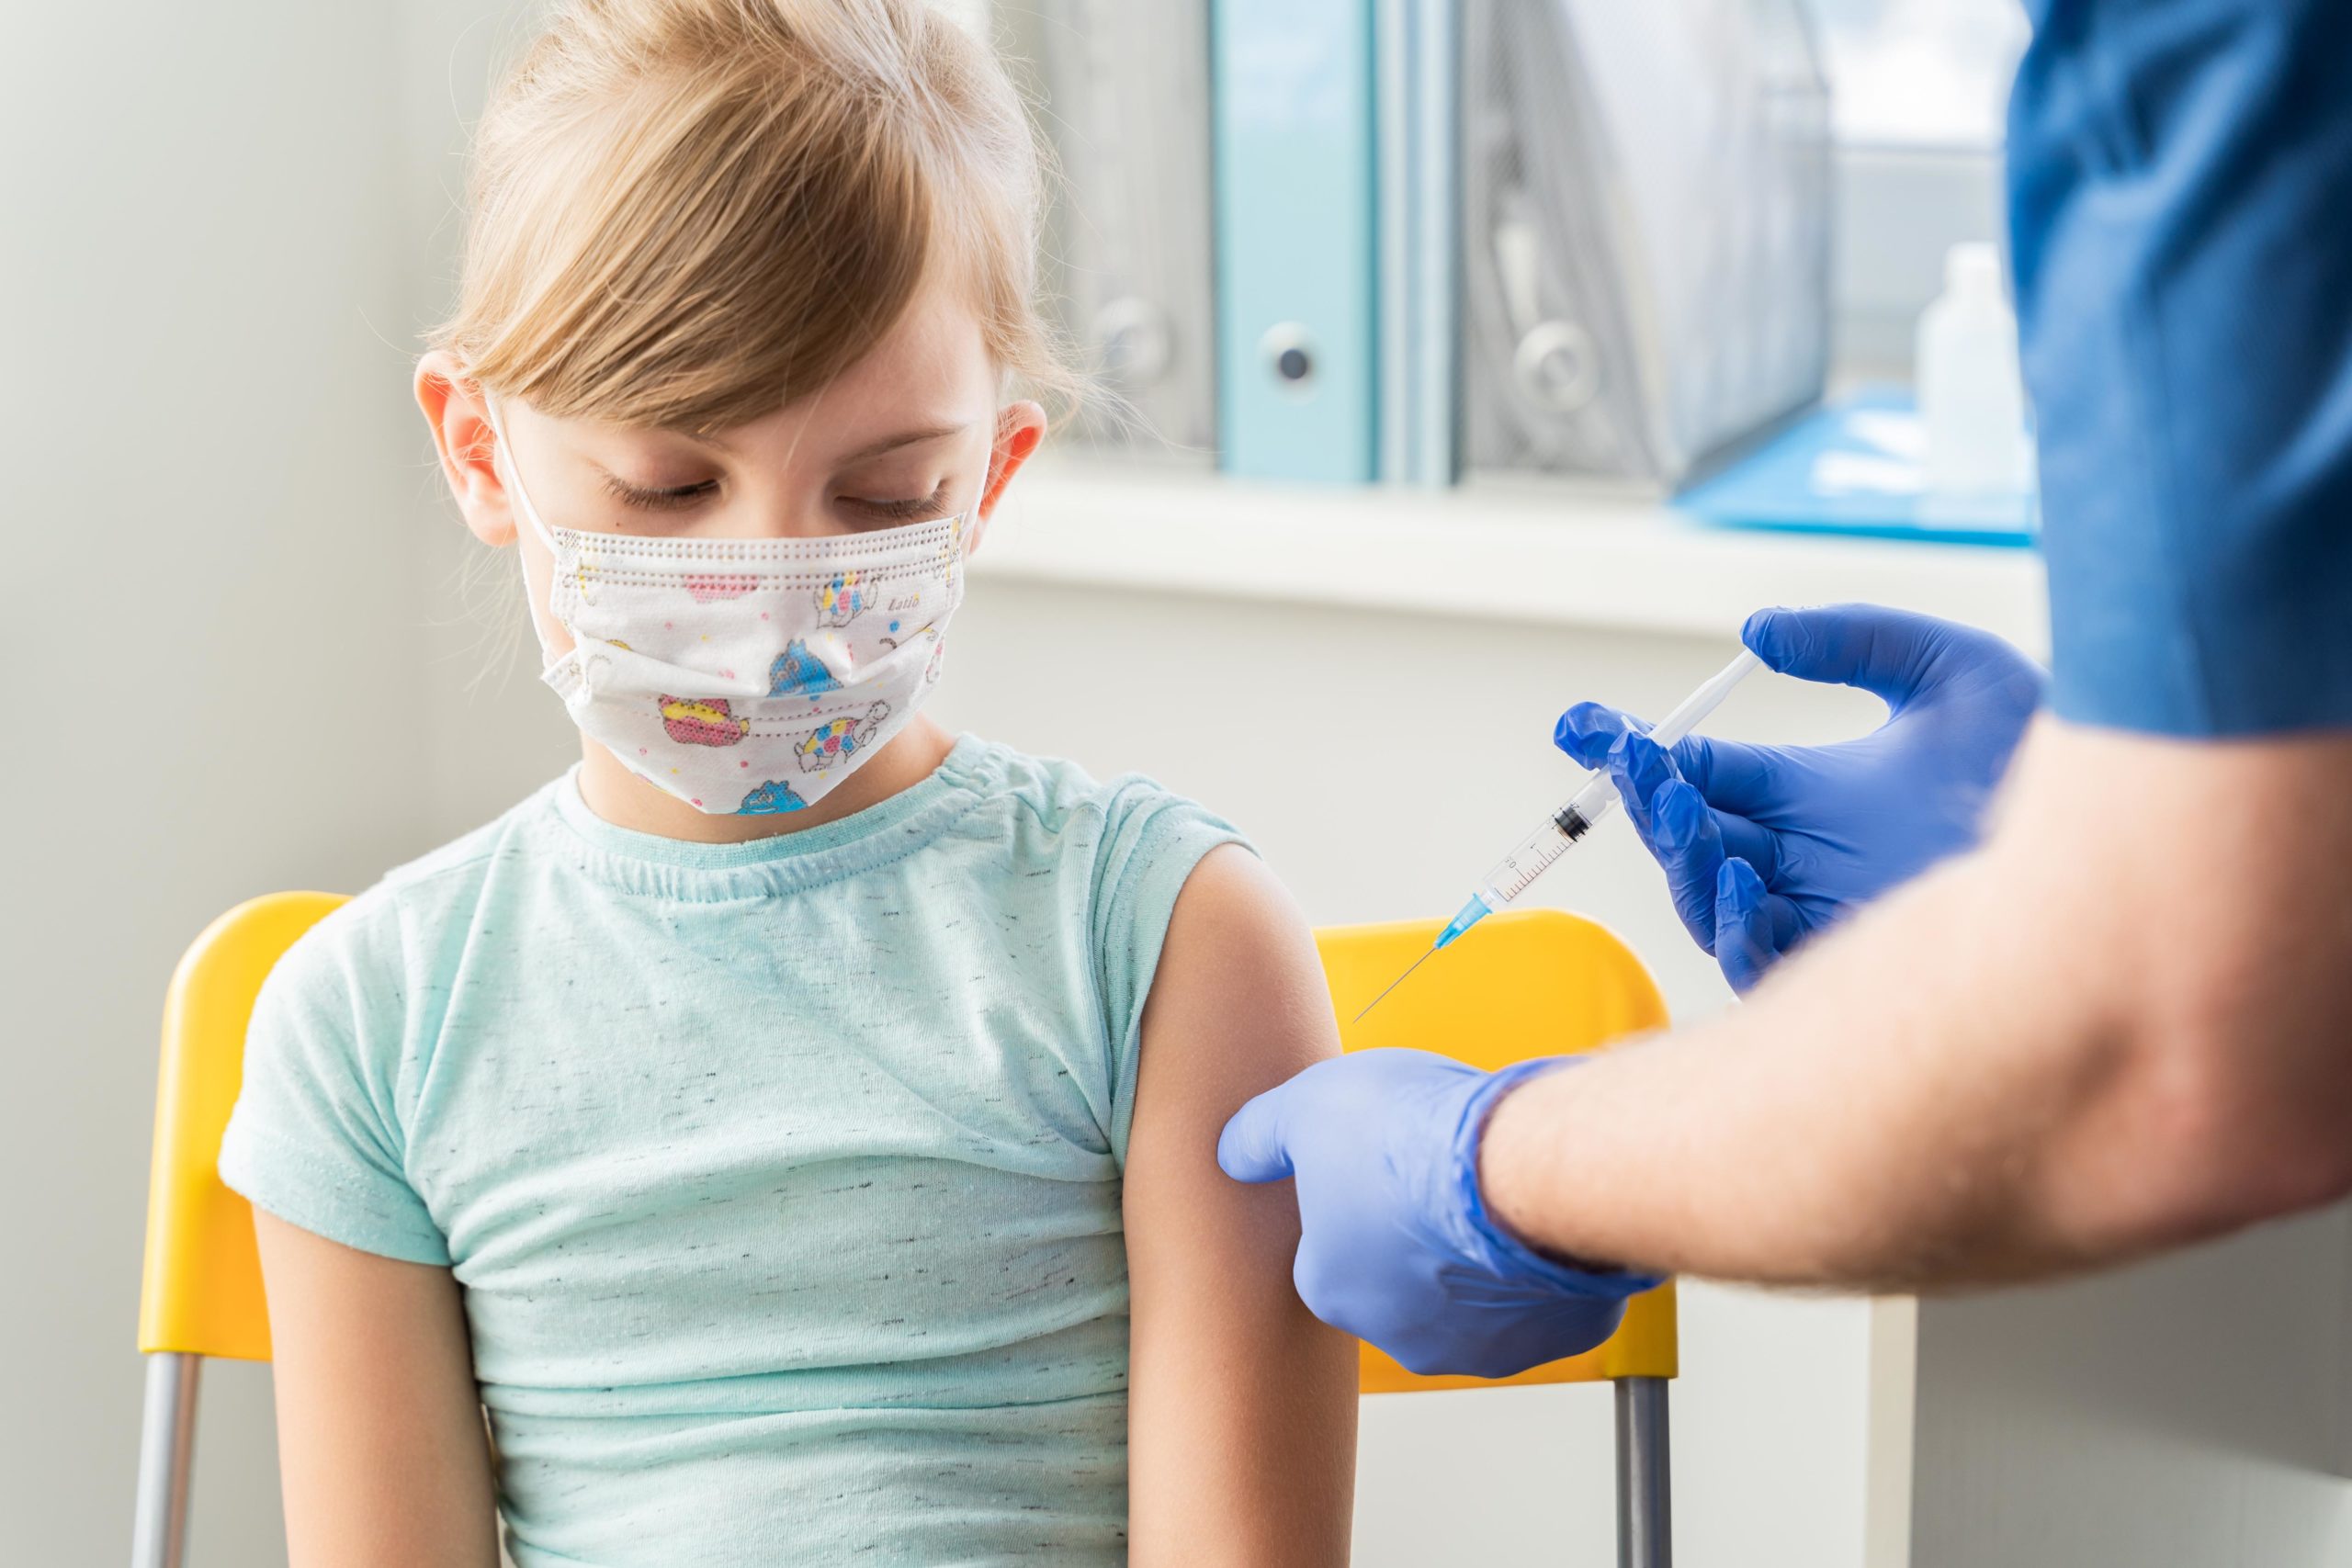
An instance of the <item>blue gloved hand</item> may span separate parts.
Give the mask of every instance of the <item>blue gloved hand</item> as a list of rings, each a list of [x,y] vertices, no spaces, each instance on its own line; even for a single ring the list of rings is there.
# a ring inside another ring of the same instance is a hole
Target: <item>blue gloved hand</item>
[[[1561,1066],[1563,1059],[1539,1059],[1489,1074],[1428,1052],[1378,1049],[1320,1063],[1242,1106],[1223,1129],[1217,1158],[1228,1177],[1253,1184],[1295,1177],[1303,1232],[1293,1277],[1305,1303],[1322,1320],[1382,1348],[1412,1371],[1498,1377],[1589,1349],[1615,1332],[1626,1297],[1655,1286],[1653,1277],[1589,1273],[1540,1256],[1491,1222],[1477,1186],[1477,1148],[1488,1114],[1505,1093],[1527,1077]]]
[[[1636,831],[1666,871],[1678,915],[1736,990],[1746,991],[1778,957],[1851,908],[1976,841],[1984,807],[2044,691],[2043,671],[2002,639],[1981,630],[1911,613],[1853,604],[1812,610],[1764,609],[1747,620],[1742,640],[1772,669],[1807,680],[1843,682],[1880,695],[1891,711],[1880,728],[1859,739],[1814,748],[1758,747],[1690,737],[1667,750],[1646,739],[1640,722],[1601,704],[1581,703],[1560,717],[1555,740],[1584,767],[1610,770]]]

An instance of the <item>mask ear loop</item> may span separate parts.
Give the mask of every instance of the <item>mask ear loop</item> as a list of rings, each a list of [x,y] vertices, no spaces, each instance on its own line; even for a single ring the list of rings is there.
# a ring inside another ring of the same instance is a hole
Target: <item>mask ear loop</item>
[[[527,570],[524,572],[526,607],[545,654],[550,650],[546,621],[554,620],[574,642],[574,654],[577,650],[577,637],[554,615],[553,602],[556,577],[560,569],[560,552],[551,530],[546,525],[523,483],[511,442],[504,428],[497,396],[486,388],[481,389],[486,411],[497,445],[492,457],[524,519],[548,553],[549,583],[545,620],[528,581]],[[588,680],[584,660],[577,666],[584,690]],[[518,567],[523,564],[518,547]]]
[[[512,443],[504,428],[497,395],[483,388],[484,406],[498,446],[493,462],[503,458],[502,478],[514,494],[526,521],[552,557],[557,551],[556,542],[528,494],[514,458]]]

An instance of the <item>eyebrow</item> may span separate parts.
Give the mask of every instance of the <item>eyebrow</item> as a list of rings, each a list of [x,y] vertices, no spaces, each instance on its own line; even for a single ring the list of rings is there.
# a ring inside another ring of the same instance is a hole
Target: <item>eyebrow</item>
[[[847,467],[907,447],[961,434],[971,429],[975,422],[967,422],[914,428],[878,440],[846,455],[838,460],[840,467]],[[736,447],[720,433],[681,430],[677,433],[695,444],[725,454],[735,455]]]
[[[972,421],[959,423],[928,426],[910,430],[884,438],[846,455],[838,461],[845,468],[902,448],[964,434],[972,428]]]

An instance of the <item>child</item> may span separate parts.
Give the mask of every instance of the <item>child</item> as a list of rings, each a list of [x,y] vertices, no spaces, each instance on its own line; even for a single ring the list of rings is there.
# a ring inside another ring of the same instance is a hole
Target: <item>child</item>
[[[1298,1304],[1291,1194],[1225,1181],[1214,1155],[1227,1113],[1337,1045],[1312,946],[1281,890],[1216,818],[1138,779],[1098,785],[1070,766],[946,735],[922,715],[987,519],[1044,432],[1040,407],[1004,398],[1008,376],[1054,378],[1030,296],[1039,177],[1023,114],[988,51],[914,0],[566,0],[484,117],[458,313],[418,367],[415,388],[466,522],[490,546],[515,545],[549,680],[584,736],[580,765],[488,826],[401,870],[321,924],[276,969],[257,1007],[221,1174],[254,1201],[272,1315],[288,1529],[296,1566],[491,1568],[494,1501],[516,1564],[1342,1563],[1352,1461],[1354,1348]]]

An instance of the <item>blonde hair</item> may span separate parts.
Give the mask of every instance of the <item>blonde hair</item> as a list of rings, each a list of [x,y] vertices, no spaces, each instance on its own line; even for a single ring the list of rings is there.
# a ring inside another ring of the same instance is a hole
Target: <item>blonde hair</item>
[[[997,366],[1050,391],[1075,388],[1035,301],[1036,231],[1043,197],[1042,153],[1014,89],[990,50],[922,0],[560,0],[546,28],[498,85],[479,127],[458,312],[430,340],[458,355],[483,384],[553,415],[702,431],[746,423],[821,387],[867,352],[934,276],[964,295]]]

